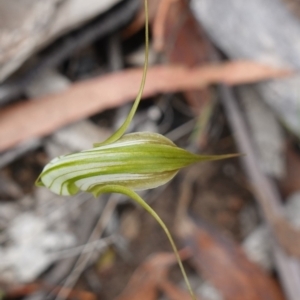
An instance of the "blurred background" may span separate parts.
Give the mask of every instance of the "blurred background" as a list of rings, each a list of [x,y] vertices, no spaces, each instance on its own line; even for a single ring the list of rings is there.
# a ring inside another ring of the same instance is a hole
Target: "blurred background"
[[[142,192],[141,196],[155,209],[170,229],[176,241],[190,280],[199,300],[300,300],[300,78],[296,71],[300,68],[300,0],[190,0],[149,0],[150,38],[149,70],[143,100],[128,131],[148,131],[161,133],[181,147],[200,154],[242,153],[241,158],[198,164],[183,170],[169,183],[159,188]],[[57,196],[46,189],[35,187],[34,182],[46,164],[54,157],[91,148],[93,143],[102,141],[112,134],[124,121],[138,92],[145,55],[145,24],[144,1],[140,0],[0,0],[0,299],[157,300],[179,300],[190,299],[169,243],[163,231],[153,218],[125,197],[115,194],[95,198],[83,192],[73,197]]]

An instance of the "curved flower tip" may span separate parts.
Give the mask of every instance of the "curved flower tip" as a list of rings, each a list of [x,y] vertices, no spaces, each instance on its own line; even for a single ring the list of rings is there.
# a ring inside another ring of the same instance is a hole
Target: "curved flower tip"
[[[166,183],[172,179],[180,169],[196,162],[208,160],[212,160],[231,157],[232,156],[204,156],[196,155],[178,147],[171,141],[160,134],[143,132],[144,133],[134,133],[125,135],[115,142],[103,145],[96,143],[94,148],[77,153],[67,155],[56,158],[46,165],[36,182],[37,186],[45,186],[55,193],[62,195],[73,195],[81,191],[92,192],[96,197],[103,186],[110,185],[117,185],[126,187],[135,190],[143,190],[157,187]]]

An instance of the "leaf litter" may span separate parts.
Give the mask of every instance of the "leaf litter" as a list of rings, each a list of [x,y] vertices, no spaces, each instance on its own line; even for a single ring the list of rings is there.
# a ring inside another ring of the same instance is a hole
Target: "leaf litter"
[[[25,140],[50,134],[65,125],[92,115],[105,109],[118,106],[132,99],[135,94],[141,72],[137,70],[129,70],[73,84],[70,88],[59,94],[40,97],[36,100],[31,100],[2,109],[0,116],[1,149],[7,149]],[[263,272],[246,258],[239,246],[218,230],[214,229],[198,216],[195,221],[185,216],[178,224],[182,224],[182,229],[189,225],[192,230],[177,239],[179,244],[188,246],[194,255],[186,263],[190,265],[192,276],[196,276],[197,286],[203,277],[211,283],[225,299],[241,299],[241,293],[250,299],[258,299],[266,295],[274,299],[283,299],[276,283],[270,275]],[[139,211],[141,228],[135,233],[129,248],[134,253],[138,253],[135,257],[117,247],[119,255],[110,270],[99,276],[104,288],[101,294],[101,299],[126,299],[126,292],[135,294],[131,299],[159,299],[159,291],[171,299],[185,299],[186,293],[179,287],[180,275],[173,270],[167,276],[172,259],[172,254],[158,254],[144,264],[145,257],[152,253],[169,250],[166,240],[158,231],[156,225]],[[202,44],[201,48],[197,41],[195,49],[203,49],[205,59],[195,58],[192,48],[178,60],[178,53],[169,52],[169,59],[173,55],[170,65],[152,67],[149,76],[149,83],[146,89],[146,97],[165,92],[183,92],[186,97],[200,87],[203,91],[220,82],[232,85],[248,83],[291,75],[290,70],[279,70],[248,61],[237,61],[222,63],[210,63]],[[242,240],[243,236],[231,223],[238,224],[237,217],[242,208],[249,200],[241,193],[242,202],[233,208],[237,215],[229,214],[224,207],[220,206],[220,201],[227,201],[225,197],[218,202],[206,203],[208,208],[204,217],[211,221],[216,220],[218,225],[237,240]],[[172,227],[177,203],[178,186],[182,177],[179,177],[166,191],[160,194],[161,202],[155,201],[154,205],[164,220]],[[163,18],[166,34],[161,36],[167,49],[171,45],[167,39],[172,31],[168,24],[168,19],[174,12],[174,5],[182,5],[184,1],[169,1],[171,5]],[[86,286],[82,278],[76,288],[66,291],[72,296],[84,299],[95,299],[93,293],[85,294],[81,286]],[[214,182],[217,187],[223,184],[219,176],[215,176],[215,167],[211,166],[204,170],[205,178],[201,181]],[[238,179],[233,179],[234,168],[221,163],[219,173],[224,168],[231,178],[239,187],[236,191],[232,185],[232,192],[234,196],[243,183]],[[121,294],[121,290],[125,287],[132,270],[137,267],[137,272],[147,269],[146,275],[136,276],[136,280],[131,280],[126,290]],[[197,192],[191,197],[200,202],[206,189],[209,193],[213,193],[210,188],[202,186],[202,193]],[[139,21],[128,34],[131,35],[140,25]],[[192,34],[187,44],[192,45],[192,39],[196,33],[191,29]],[[43,287],[37,286],[31,289],[30,294]],[[58,110],[62,105],[69,108],[63,112]],[[225,278],[218,275],[231,270]],[[210,139],[219,139],[209,132]],[[123,209],[132,208],[129,204],[125,204]],[[208,120],[208,127],[215,128],[219,125],[212,126]],[[211,300],[202,295],[198,299]],[[195,189],[185,182],[189,189]],[[257,274],[252,279],[249,274]],[[61,289],[58,284],[54,290]],[[185,28],[192,29],[191,24]],[[201,95],[198,89],[196,95]],[[214,147],[220,147],[215,142]],[[122,214],[122,209],[117,213]],[[194,61],[190,61],[193,56]]]

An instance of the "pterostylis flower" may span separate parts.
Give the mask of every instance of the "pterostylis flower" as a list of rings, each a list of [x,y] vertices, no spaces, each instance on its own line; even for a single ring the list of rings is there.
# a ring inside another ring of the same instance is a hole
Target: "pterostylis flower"
[[[180,169],[197,162],[222,159],[228,158],[237,155],[228,155],[214,156],[196,155],[178,147],[170,140],[159,134],[155,133],[141,132],[128,134],[124,134],[130,123],[135,113],[141,98],[145,84],[148,62],[148,17],[147,0],[145,0],[145,8],[146,24],[145,29],[146,45],[145,62],[141,86],[133,106],[127,118],[122,126],[110,137],[104,142],[95,144],[93,148],[80,152],[58,157],[53,160],[46,165],[36,182],[37,185],[46,187],[56,194],[63,195],[74,195],[81,191],[92,193],[96,197],[103,193],[118,193],[126,195],[140,205],[154,217],[161,226],[169,239],[177,259],[188,288],[192,299],[196,299],[190,285],[174,242],[169,231],[161,219],[156,213],[135,191],[148,189],[157,187],[166,183],[172,179]]]
[[[97,145],[92,149],[59,157],[51,161],[44,169],[38,180],[39,185],[45,186],[55,193],[61,195],[67,196],[76,194],[80,191],[90,192],[96,196],[100,194],[103,187],[109,185],[118,185],[133,190],[142,190],[154,188],[164,184],[172,179],[180,169],[196,162],[226,158],[232,156],[212,156],[196,155],[178,147],[171,141],[160,134],[145,132],[140,132],[123,135],[120,139],[112,143],[104,145]]]

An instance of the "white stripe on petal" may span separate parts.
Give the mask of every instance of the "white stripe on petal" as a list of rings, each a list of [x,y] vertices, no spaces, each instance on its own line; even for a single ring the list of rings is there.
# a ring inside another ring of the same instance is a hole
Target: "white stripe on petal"
[[[102,175],[85,178],[79,180],[75,183],[81,190],[86,191],[92,187],[99,184],[118,184],[118,182],[134,180],[140,180],[150,178],[149,174],[132,174],[128,173],[130,174],[114,174]]]
[[[123,164],[119,162],[111,162],[107,163],[103,162],[104,163],[97,163],[80,165],[76,165],[76,164],[71,166],[65,167],[59,170],[55,169],[53,171],[49,171],[49,173],[44,174],[41,178],[43,184],[54,192],[60,194],[61,187],[64,182],[78,176],[87,176],[91,173],[97,171],[101,172],[101,168]]]

